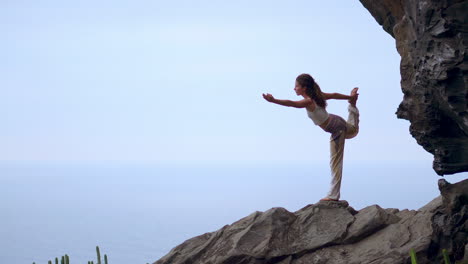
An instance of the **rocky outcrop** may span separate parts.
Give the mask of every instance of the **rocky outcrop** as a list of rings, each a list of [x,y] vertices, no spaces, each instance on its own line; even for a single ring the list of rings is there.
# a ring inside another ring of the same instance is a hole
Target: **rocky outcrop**
[[[357,211],[350,207],[346,201],[332,202],[321,202],[309,205],[295,212],[291,212],[279,207],[262,212],[256,212],[216,231],[191,238],[173,249],[169,253],[153,264],[323,264],[363,264],[368,263],[381,264],[410,263],[409,249],[415,249],[419,263],[441,263],[441,249],[447,249],[453,260],[461,260],[468,257],[465,247],[468,236],[468,180],[455,184],[450,184],[440,179],[439,186],[442,195],[418,210],[383,209],[377,205],[372,205]]]
[[[468,83],[468,49],[468,0],[360,0],[384,30],[395,38],[397,50],[401,56],[401,86],[404,96],[403,100],[397,111],[397,117],[411,121],[410,133],[423,148],[434,155],[433,169],[440,175],[468,171],[468,113],[467,109],[468,97],[467,93]]]

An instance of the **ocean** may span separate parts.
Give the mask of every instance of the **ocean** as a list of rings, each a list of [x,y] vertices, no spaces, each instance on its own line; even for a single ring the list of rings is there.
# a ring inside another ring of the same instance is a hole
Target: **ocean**
[[[107,254],[110,264],[139,264],[152,263],[189,238],[217,230],[256,211],[265,211],[273,207],[283,207],[292,212],[317,201],[326,195],[330,178],[327,162],[308,164],[226,164],[222,165],[198,164],[166,164],[106,162],[96,163],[36,162],[0,162],[0,263],[19,264],[43,264],[65,254],[69,255],[71,264],[85,264],[92,259],[96,263],[96,246],[100,247],[101,255]],[[432,171],[430,161],[418,162],[365,162],[345,163],[341,194],[341,199],[346,200],[357,210],[378,203],[382,208],[418,209],[439,195],[437,180],[441,178]],[[467,172],[445,178],[450,182],[457,182],[467,178]]]

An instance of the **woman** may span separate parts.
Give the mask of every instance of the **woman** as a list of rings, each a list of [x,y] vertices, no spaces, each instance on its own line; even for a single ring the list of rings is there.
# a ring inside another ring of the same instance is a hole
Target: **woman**
[[[330,148],[330,165],[332,174],[331,187],[326,198],[321,199],[321,201],[338,201],[340,197],[340,190],[342,175],[344,144],[346,139],[354,138],[358,133],[359,129],[359,112],[355,105],[358,98],[357,87],[352,90],[350,96],[337,93],[323,93],[320,88],[311,75],[307,74],[301,74],[296,78],[295,87],[294,89],[297,95],[302,96],[304,100],[296,101],[275,99],[271,94],[263,94],[264,99],[270,102],[289,107],[306,108],[307,114],[315,124],[319,126],[325,131],[331,133]],[[349,114],[347,121],[337,115],[329,114],[326,110],[327,102],[325,102],[330,99],[341,99],[348,100],[350,104],[348,108]]]

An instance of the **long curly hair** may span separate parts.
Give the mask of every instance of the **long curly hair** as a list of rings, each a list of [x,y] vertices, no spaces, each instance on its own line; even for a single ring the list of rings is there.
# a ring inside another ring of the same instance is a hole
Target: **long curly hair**
[[[326,108],[327,104],[327,103],[321,90],[319,85],[315,82],[314,78],[309,74],[304,73],[297,76],[296,80],[298,84],[306,88],[306,94],[312,99],[321,107]]]

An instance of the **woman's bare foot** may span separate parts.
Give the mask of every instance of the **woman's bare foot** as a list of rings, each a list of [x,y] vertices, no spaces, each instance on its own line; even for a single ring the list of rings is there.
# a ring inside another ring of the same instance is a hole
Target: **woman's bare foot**
[[[324,198],[319,201],[338,201],[338,199]]]
[[[348,100],[349,102],[352,106],[356,106],[356,104],[358,97],[359,94],[357,92],[359,88],[358,87],[354,87],[356,88],[353,88],[350,94],[350,95],[352,98]]]

